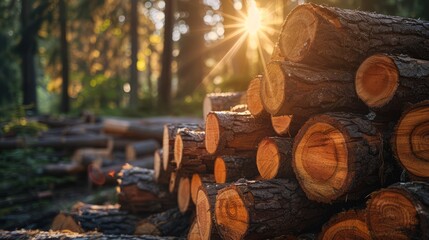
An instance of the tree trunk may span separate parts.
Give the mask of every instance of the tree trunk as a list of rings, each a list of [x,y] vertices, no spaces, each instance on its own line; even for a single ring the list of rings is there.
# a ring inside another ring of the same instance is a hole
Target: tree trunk
[[[374,239],[429,239],[429,184],[424,182],[409,182],[407,183],[399,183],[386,188],[372,194],[371,198],[367,204],[367,223]]]
[[[246,94],[247,103],[248,109],[252,115],[256,118],[267,118],[270,116],[269,115],[265,110],[262,103],[261,94],[262,75],[259,75],[252,80],[250,81]]]
[[[131,50],[131,54],[130,77],[130,92],[129,107],[132,109],[136,109],[138,105],[138,93],[139,89],[138,78],[138,71],[137,66],[139,46],[138,45],[138,0],[131,0],[130,17],[130,28]]]
[[[259,144],[256,158],[256,162],[259,173],[263,179],[286,178],[295,178],[291,163],[292,161],[292,153],[293,139],[289,138],[271,137],[264,138]]]
[[[146,140],[129,144],[127,145],[125,150],[126,158],[127,161],[131,161],[143,156],[148,155],[152,155],[158,149],[160,145],[159,145],[158,141],[151,139],[147,140]]]
[[[154,214],[141,221],[137,223],[136,229],[134,233],[136,235],[166,236],[175,236],[179,237],[183,235],[189,228],[190,218],[189,214],[181,214],[177,208],[173,208],[166,211],[159,213]]]
[[[410,103],[416,103],[424,100],[429,99],[429,61],[415,59],[401,55],[395,55],[377,54],[368,58],[362,63],[357,71],[355,81],[355,86],[358,97],[371,109],[384,115],[388,113],[396,117],[400,114],[405,106]]]
[[[251,179],[258,175],[258,170],[256,165],[256,161],[254,155],[252,156],[227,156],[217,157],[215,162],[214,173],[216,183],[223,183],[232,182],[237,180],[241,178]]]
[[[209,154],[224,155],[233,155],[233,154],[245,151],[255,151],[260,140],[267,136],[274,136],[275,133],[270,124],[266,124],[266,122],[260,119],[256,119],[248,112],[241,113],[227,112],[210,112],[207,117],[206,122],[206,135],[205,140],[206,148]]]
[[[177,203],[179,210],[181,213],[185,213],[191,210],[193,206],[193,202],[191,200],[191,182],[189,177],[180,177],[179,183],[178,184],[177,199]]]
[[[320,202],[328,203],[341,200],[356,200],[360,199],[380,185],[380,178],[383,176],[378,176],[378,171],[383,164],[387,164],[383,158],[383,141],[381,135],[371,122],[358,115],[343,113],[328,113],[315,116],[307,121],[296,136],[294,141],[292,167],[301,186],[309,199]]]
[[[154,156],[154,181],[159,184],[164,185],[168,185],[170,180],[170,174],[172,170],[172,168],[168,168],[167,170],[164,170],[163,166],[162,155],[162,149],[160,150],[155,151]]]
[[[243,92],[226,92],[222,93],[210,93],[206,95],[203,104],[203,112],[204,118],[206,118],[208,113],[212,111],[230,111],[231,108],[239,104],[242,104],[246,102],[246,94]]]
[[[365,113],[368,111],[365,105],[357,96],[355,92],[353,73],[349,72],[331,69],[323,69],[297,63],[276,61],[270,62],[267,66],[267,76],[263,79],[261,95],[264,106],[266,111],[275,116],[286,115],[293,115],[303,117],[308,117],[314,114],[333,111],[361,112]]]
[[[355,70],[366,57],[376,53],[389,53],[406,54],[419,59],[429,59],[429,31],[427,31],[427,22],[420,20],[393,16],[389,16],[366,12],[328,7],[312,4],[304,4],[296,8],[288,15],[279,38],[280,49],[283,56],[290,61],[305,63],[311,65],[318,65]]]
[[[200,187],[204,184],[210,183],[214,183],[215,181],[214,175],[212,174],[201,174],[195,173],[192,175],[191,182],[191,198],[194,204],[195,203],[196,203],[198,191]]]
[[[404,112],[398,122],[392,138],[392,150],[396,158],[403,168],[407,170],[410,175],[418,180],[429,180],[429,149],[428,140],[429,132],[428,133],[429,126],[429,100],[428,100],[412,105],[409,109]]]
[[[282,179],[275,179],[267,181],[243,181],[232,184],[231,186],[220,190],[216,198],[215,211],[216,224],[220,234],[223,239],[264,239],[287,234],[297,234],[307,230],[315,230],[329,215],[327,210],[327,206],[320,205],[307,199],[305,195],[295,181]]]
[[[67,30],[67,5],[64,0],[59,0],[60,16],[60,21],[61,35],[60,39],[61,43],[61,52],[62,74],[62,81],[61,104],[61,113],[68,113],[70,109],[69,96],[68,92],[69,82],[69,60],[68,53]]]
[[[319,240],[329,240],[352,239],[371,240],[372,238],[370,232],[366,223],[366,214],[364,210],[351,210],[344,212],[340,213],[331,218],[328,222],[324,224],[322,231],[319,236]]]
[[[127,121],[109,119],[104,121],[103,126],[103,131],[106,133],[118,136],[143,140],[148,139],[154,139],[160,141],[162,140],[163,127],[158,125],[145,125],[131,122]]]

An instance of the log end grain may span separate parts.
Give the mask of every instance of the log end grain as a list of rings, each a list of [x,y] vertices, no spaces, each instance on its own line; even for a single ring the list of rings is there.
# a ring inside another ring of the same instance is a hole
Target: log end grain
[[[330,240],[351,239],[355,239],[368,240],[372,239],[370,232],[366,223],[366,218],[364,210],[350,210],[345,212],[340,213],[330,219],[324,226],[319,236],[319,240]]]
[[[190,208],[191,204],[191,186],[190,179],[187,177],[181,177],[179,181],[177,196],[177,201],[179,210],[183,213],[187,212]]]
[[[269,138],[265,138],[259,144],[256,158],[256,162],[259,173],[263,179],[273,179],[279,174],[280,162],[281,161],[278,146]]]
[[[277,62],[271,62],[267,64],[267,75],[263,78],[262,82],[261,97],[263,105],[266,111],[273,115],[278,116],[276,115],[281,115],[280,111],[286,98],[285,93],[285,79],[286,77],[282,68],[281,63]]]
[[[180,134],[177,134],[175,139],[174,146],[174,159],[178,168],[180,168],[181,164],[181,162],[183,155],[183,143],[182,138]]]
[[[224,161],[222,157],[217,157],[215,161],[214,168],[214,172],[215,182],[218,183],[225,183],[227,178],[227,168]]]
[[[163,167],[164,171],[167,171],[170,159],[169,158],[170,152],[170,148],[169,144],[170,142],[169,129],[167,123],[165,126],[164,124],[163,134],[162,149],[163,149],[162,153]]]
[[[213,154],[216,153],[219,144],[220,136],[220,125],[216,115],[212,113],[207,114],[206,124],[206,128],[205,133],[206,131],[205,139],[205,143],[206,149],[209,154]]]
[[[196,212],[199,229],[202,239],[210,239],[210,236],[212,232],[213,218],[209,199],[205,192],[201,190],[198,190],[196,200]]]
[[[291,123],[293,116],[291,115],[282,115],[280,116],[271,116],[271,123],[274,130],[278,135],[283,136],[290,135],[289,127]]]
[[[196,220],[194,220],[191,225],[188,233],[187,238],[189,240],[202,240],[201,236],[200,235],[199,228]]]
[[[378,54],[366,59],[360,66],[356,73],[355,84],[356,92],[359,98],[368,106],[374,108],[378,108],[387,104],[394,96],[399,84],[399,75],[398,70],[393,60],[388,55]]]
[[[248,109],[253,116],[257,117],[261,117],[266,114],[266,112],[262,104],[261,96],[260,92],[261,90],[261,86],[262,76],[257,76],[257,77],[250,81],[246,94],[247,98],[247,103]]]

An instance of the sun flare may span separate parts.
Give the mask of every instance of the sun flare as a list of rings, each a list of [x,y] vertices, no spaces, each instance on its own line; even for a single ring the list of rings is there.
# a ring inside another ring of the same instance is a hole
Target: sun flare
[[[262,20],[260,11],[257,7],[255,1],[250,1],[248,2],[249,6],[247,11],[247,15],[244,21],[244,28],[247,33],[252,36],[256,35],[261,28],[262,26]]]

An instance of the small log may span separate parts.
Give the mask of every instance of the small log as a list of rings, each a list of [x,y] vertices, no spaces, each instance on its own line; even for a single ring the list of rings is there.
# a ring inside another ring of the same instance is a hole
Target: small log
[[[191,200],[191,182],[189,177],[180,177],[179,183],[178,184],[177,199],[177,203],[179,210],[181,213],[185,213],[189,211],[192,208],[193,204]]]
[[[189,230],[187,237],[188,240],[202,240],[201,236],[200,235],[199,229],[196,218],[192,223]]]
[[[169,185],[169,192],[172,193],[177,193],[178,187],[178,183],[179,179],[178,179],[179,177],[177,172],[176,171],[172,171],[170,174]]]
[[[182,157],[189,158],[197,158],[201,156],[208,155],[208,153],[205,147],[205,131],[195,131],[184,128],[178,131],[175,138],[174,151],[174,159],[179,169],[185,166],[186,162],[182,162]]]
[[[356,200],[360,199],[380,185],[380,179],[378,176],[378,172],[383,163],[383,145],[382,136],[370,121],[363,118],[363,116],[344,113],[328,113],[315,116],[307,121],[294,139],[292,167],[301,186],[309,199],[316,201],[327,203],[348,199],[349,200]]]
[[[423,101],[422,103],[415,104],[403,113],[402,116],[398,122],[392,138],[392,147],[394,155],[403,168],[407,170],[411,177],[416,179],[427,180],[429,179],[429,147],[428,143],[429,131],[429,101]]]
[[[65,136],[52,136],[33,138],[28,137],[6,138],[0,138],[0,149],[9,149],[31,147],[45,147],[59,149],[75,149],[87,147],[102,148],[107,147],[108,143],[109,137],[102,135],[91,135],[87,135]]]
[[[285,137],[294,137],[302,126],[308,119],[307,117],[300,117],[297,115],[282,115],[280,116],[271,116],[271,123],[274,130],[277,134],[277,135]]]
[[[70,162],[72,163],[64,163],[48,164],[43,167],[43,173],[49,175],[60,176],[69,175],[73,175],[77,174],[84,173],[86,169],[84,165],[74,162]]]
[[[214,175],[212,174],[201,174],[195,173],[192,175],[191,182],[191,198],[194,204],[195,202],[196,204],[197,195],[199,188],[204,184],[210,183],[214,183],[215,181]]]
[[[182,214],[177,208],[173,208],[166,211],[159,213],[154,214],[137,223],[136,228],[134,235],[141,235],[164,236],[175,236],[179,237],[184,235],[184,233],[189,229],[190,215],[188,214]]]
[[[208,153],[214,155],[233,155],[240,152],[247,151],[255,151],[260,140],[267,136],[274,136],[275,133],[270,124],[266,124],[266,122],[262,120],[254,118],[250,113],[220,112],[210,112],[207,117],[206,122],[206,128],[205,143]]]
[[[309,65],[316,65],[355,70],[364,59],[373,54],[382,52],[389,53],[406,54],[419,59],[429,59],[429,32],[427,28],[428,22],[422,20],[385,15],[360,11],[343,9],[312,4],[303,4],[295,8],[288,16],[283,26],[279,39],[279,46],[283,57],[291,61],[305,63]]]
[[[262,103],[261,96],[261,89],[262,75],[260,75],[251,80],[250,82],[246,93],[247,99],[247,103],[248,109],[252,115],[256,118],[267,118],[270,116],[269,115],[265,110]]]
[[[275,61],[267,64],[267,73],[262,82],[261,97],[265,110],[274,116],[289,115],[293,115],[301,117],[309,117],[314,114],[332,111],[361,112],[366,113],[368,108],[358,97],[355,91],[354,80],[354,76],[352,72],[330,69],[326,69],[295,63],[283,61]]]
[[[372,194],[370,199],[367,204],[367,220],[368,226],[374,239],[429,239],[429,184],[425,182],[410,182],[395,184]]]
[[[348,211],[339,213],[333,217],[323,226],[322,231],[319,236],[319,240],[333,240],[352,239],[371,240],[372,238],[370,232],[366,223],[366,214],[364,210],[350,210]]]
[[[406,104],[419,102],[424,100],[429,99],[429,61],[415,59],[402,55],[397,55],[377,54],[368,58],[362,63],[357,71],[355,81],[355,86],[358,97],[369,107],[376,112],[386,113],[390,113],[396,116],[401,112]]]
[[[159,184],[166,185],[168,185],[170,180],[170,177],[171,169],[170,167],[167,171],[163,169],[162,153],[162,149],[160,150],[156,150],[154,154],[154,181]]]
[[[256,163],[259,173],[263,179],[286,178],[295,178],[295,176],[291,165],[292,159],[292,154],[293,140],[290,138],[270,137],[265,138],[259,143],[256,158]]]
[[[103,122],[103,132],[117,136],[138,139],[142,140],[149,139],[154,139],[160,142],[162,141],[163,131],[163,127],[158,125],[144,125],[137,123],[128,121],[111,119],[108,119]]]
[[[315,230],[329,215],[326,206],[308,200],[296,181],[283,179],[274,179],[266,181],[240,181],[220,190],[216,198],[215,211],[215,215],[217,228],[223,239],[265,239],[288,234],[298,234],[308,230]]]
[[[132,161],[140,157],[142,157],[146,155],[151,155],[160,147],[159,143],[155,140],[151,139],[147,140],[146,140],[129,144],[127,145],[125,150],[126,160],[128,161]]]
[[[218,191],[226,187],[228,185],[224,184],[208,183],[210,184],[204,184],[200,186],[197,193],[196,204],[195,202],[196,208],[196,219],[198,223],[200,234],[202,239],[206,240],[210,240],[221,239],[221,238],[216,228],[215,217],[215,206],[216,198]]]
[[[210,93],[206,95],[203,104],[203,115],[205,119],[207,115],[207,114],[212,111],[230,111],[231,108],[239,104],[247,103],[246,102],[246,97],[245,92],[227,92],[223,93]]]
[[[256,165],[256,161],[254,156],[224,156],[220,157],[217,157],[215,161],[214,174],[215,179],[216,183],[223,183],[232,182],[237,180],[243,178],[251,179],[258,175],[258,170]]]

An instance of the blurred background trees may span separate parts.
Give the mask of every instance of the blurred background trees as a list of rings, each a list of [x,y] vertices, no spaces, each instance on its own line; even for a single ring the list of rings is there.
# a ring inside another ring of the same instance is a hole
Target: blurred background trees
[[[76,113],[86,109],[102,114],[123,114],[139,116],[159,113],[172,106],[170,114],[198,113],[204,93],[216,91],[244,90],[252,77],[263,71],[264,62],[268,60],[281,25],[288,12],[295,6],[307,1],[298,0],[137,0],[2,0],[0,4],[0,110],[6,111],[12,106],[27,105],[27,114],[46,113]],[[429,19],[429,1],[423,0],[311,0],[315,3],[425,19]]]

